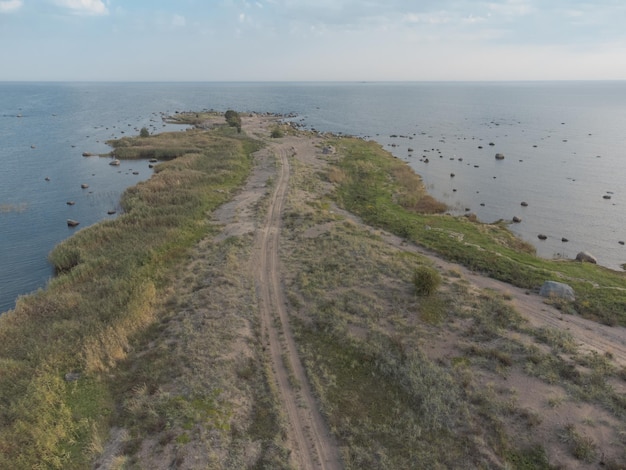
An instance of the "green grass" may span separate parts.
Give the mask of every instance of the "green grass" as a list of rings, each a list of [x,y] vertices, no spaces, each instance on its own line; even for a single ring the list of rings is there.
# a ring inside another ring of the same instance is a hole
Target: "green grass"
[[[465,218],[439,214],[429,214],[433,206],[421,185],[407,175],[413,173],[406,163],[393,158],[376,143],[349,138],[342,138],[331,142],[340,155],[327,178],[337,183],[335,198],[340,205],[363,218],[369,224],[387,229],[407,239],[434,250],[449,260],[460,263],[474,270],[523,288],[538,289],[545,280],[554,280],[569,283],[576,290],[576,299],[570,310],[588,318],[611,325],[626,325],[626,274],[591,264],[560,260],[548,260],[537,257],[529,244],[518,239],[502,224],[484,224],[473,222]]]
[[[541,447],[519,448],[508,435],[501,415],[512,412],[478,385],[467,365],[429,360],[421,347],[454,317],[469,318],[476,342],[497,339],[521,323],[519,315],[495,295],[472,298],[464,291],[455,292],[442,282],[442,287],[430,296],[416,296],[413,278],[416,267],[428,264],[423,257],[393,248],[364,228],[335,216],[321,201],[308,200],[303,203],[292,199],[285,212],[284,237],[289,240],[283,256],[283,263],[296,267],[287,286],[287,294],[294,312],[291,321],[307,373],[332,432],[338,438],[346,468],[488,468],[492,463],[484,455],[493,453],[513,468],[550,468]],[[516,354],[491,348],[483,354],[503,367],[509,367]],[[295,167],[293,192],[307,185],[306,176],[297,173],[306,169]],[[316,226],[326,228],[313,236],[307,234]],[[463,308],[472,301],[470,314]]]
[[[230,198],[231,193],[243,183],[251,166],[251,154],[259,144],[237,134],[233,128],[211,132],[193,131],[163,134],[146,138],[125,138],[115,143],[115,154],[122,158],[140,158],[151,156],[175,159],[157,166],[151,179],[126,191],[121,202],[125,212],[117,218],[82,230],[53,250],[49,258],[58,273],[46,289],[19,299],[15,309],[0,317],[0,461],[0,468],[84,468],[91,457],[86,451],[107,427],[114,401],[105,377],[127,355],[130,339],[153,323],[160,290],[167,286],[175,266],[184,261],[190,249],[211,230],[206,214]],[[67,384],[62,377],[71,371],[80,371],[81,379]],[[179,411],[189,414],[206,412],[193,409]],[[176,405],[171,400],[164,403],[165,408]]]

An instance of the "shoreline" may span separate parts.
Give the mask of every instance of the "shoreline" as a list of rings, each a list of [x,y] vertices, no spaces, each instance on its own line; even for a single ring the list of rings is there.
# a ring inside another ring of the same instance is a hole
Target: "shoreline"
[[[0,395],[18,421],[2,423],[0,466],[49,458],[83,467],[114,462],[157,469],[198,463],[251,462],[260,466],[285,467],[300,462],[316,466],[316,456],[326,455],[339,465],[358,455],[363,462],[374,462],[384,453],[392,468],[404,468],[417,457],[433,468],[471,463],[484,466],[515,462],[576,464],[578,458],[561,438],[563,414],[571,418],[576,435],[592,436],[607,460],[621,458],[614,437],[624,419],[612,417],[602,401],[574,394],[578,381],[593,372],[594,386],[621,412],[622,406],[607,383],[619,379],[618,364],[626,365],[626,348],[599,334],[606,329],[619,337],[623,327],[606,328],[564,310],[603,300],[584,290],[583,275],[606,288],[625,279],[600,267],[564,262],[557,265],[526,254],[520,242],[504,229],[445,215],[424,215],[414,210],[425,195],[416,173],[377,144],[346,137],[298,133],[282,127],[282,136],[272,137],[276,120],[242,116],[244,135],[227,126],[124,140],[130,153],[148,148],[186,149],[183,155],[160,164],[150,180],[128,190],[124,198],[125,213],[110,223],[89,227],[57,247],[51,257],[59,273],[46,290],[20,300],[17,311],[0,317],[1,370],[10,379],[0,383]],[[522,276],[513,280],[530,285],[558,273],[575,283],[579,302],[549,306],[528,287],[512,288],[475,273],[483,269]],[[430,297],[417,296],[411,287],[415,266],[427,266],[441,275],[441,287]],[[580,321],[583,346],[558,333],[561,324],[578,336],[575,320]],[[555,322],[558,328],[521,321],[524,313]],[[581,399],[598,420],[591,425],[577,412]],[[441,258],[464,259],[471,269],[461,269]],[[559,397],[558,406],[546,407],[542,400]],[[555,384],[549,377],[567,370]]]

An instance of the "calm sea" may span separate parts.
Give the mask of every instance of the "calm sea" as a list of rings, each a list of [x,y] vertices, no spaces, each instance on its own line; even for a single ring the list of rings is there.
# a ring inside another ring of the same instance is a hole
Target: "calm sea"
[[[68,217],[80,221],[79,229],[111,216],[108,211],[117,209],[122,190],[152,175],[146,161],[122,162],[120,167],[109,166],[106,158],[81,156],[83,152],[102,153],[109,151],[106,139],[137,134],[139,128],[146,126],[153,132],[181,128],[163,124],[161,116],[179,111],[205,109],[295,113],[294,120],[305,127],[375,139],[421,174],[432,195],[447,203],[455,213],[473,212],[484,222],[520,217],[523,222],[510,226],[513,231],[536,246],[540,256],[574,257],[581,250],[589,251],[604,265],[617,270],[626,260],[626,222],[626,82],[511,82],[503,83],[32,83],[0,83],[0,312],[13,308],[16,297],[44,286],[52,273],[46,257],[54,245],[78,230],[66,227]],[[503,153],[505,160],[495,160],[495,153]],[[540,233],[548,236],[544,242],[537,239]]]

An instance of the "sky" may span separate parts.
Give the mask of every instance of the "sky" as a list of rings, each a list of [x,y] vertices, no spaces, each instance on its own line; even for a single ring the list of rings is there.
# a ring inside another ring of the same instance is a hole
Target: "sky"
[[[438,81],[511,80],[626,80],[626,0],[227,0],[0,0],[0,81]]]

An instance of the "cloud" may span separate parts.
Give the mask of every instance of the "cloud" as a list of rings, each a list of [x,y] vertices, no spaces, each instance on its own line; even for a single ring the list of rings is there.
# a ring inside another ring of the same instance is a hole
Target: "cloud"
[[[55,3],[60,6],[68,9],[75,14],[84,15],[108,15],[108,9],[102,0],[55,0]]]
[[[21,8],[23,4],[23,0],[7,0],[3,1],[0,1],[0,13],[8,13],[16,11]]]
[[[172,26],[175,27],[182,27],[186,26],[186,21],[185,17],[181,15],[175,14],[172,19]]]

